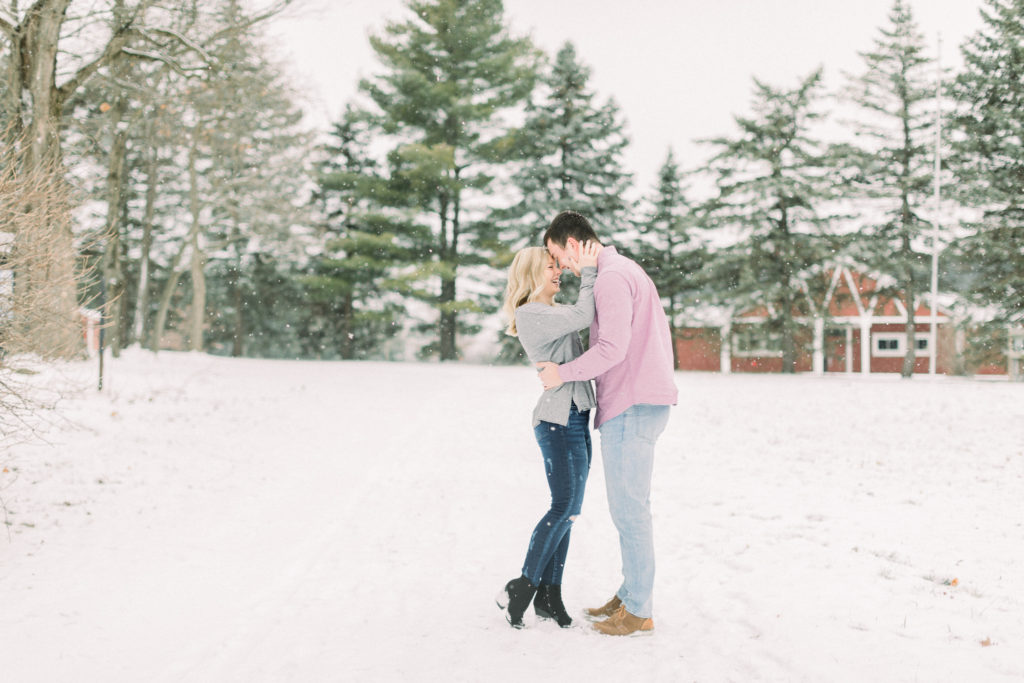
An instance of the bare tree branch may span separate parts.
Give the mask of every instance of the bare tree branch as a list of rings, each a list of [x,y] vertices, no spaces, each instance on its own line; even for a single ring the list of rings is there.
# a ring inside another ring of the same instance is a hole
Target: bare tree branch
[[[189,71],[197,71],[203,67],[184,67],[178,61],[158,52],[146,51],[125,47],[120,51],[124,54],[135,57],[163,63],[180,75],[187,77]]]
[[[65,101],[90,77],[98,70],[115,59],[127,45],[130,39],[136,32],[135,24],[157,0],[142,0],[134,7],[132,12],[119,27],[115,29],[101,54],[92,61],[83,66],[66,82],[57,88],[59,98],[61,102]]]
[[[80,88],[82,84],[98,70],[112,61],[123,49],[128,43],[131,33],[130,22],[117,30],[105,47],[104,51],[94,60],[80,68],[67,82],[57,88],[59,98],[62,103]]]
[[[205,61],[212,61],[209,53],[201,46],[179,32],[174,30],[156,27],[140,29],[139,34],[152,42],[157,42],[149,33],[160,33],[171,37],[185,46],[199,54]]]
[[[243,31],[253,26],[279,14],[293,4],[295,0],[277,0],[263,12],[250,18],[244,22],[221,30],[215,33],[212,37],[213,40],[238,32]]]
[[[13,14],[3,7],[0,7],[0,32],[2,32],[10,38],[13,37],[17,29],[17,19]]]

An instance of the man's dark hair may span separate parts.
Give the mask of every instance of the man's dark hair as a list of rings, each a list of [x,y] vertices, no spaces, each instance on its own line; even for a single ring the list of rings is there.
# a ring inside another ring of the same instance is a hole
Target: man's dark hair
[[[592,226],[585,216],[575,211],[562,211],[553,220],[543,236],[543,244],[546,245],[550,241],[559,247],[564,248],[569,238],[573,238],[582,243],[587,241],[600,242]]]

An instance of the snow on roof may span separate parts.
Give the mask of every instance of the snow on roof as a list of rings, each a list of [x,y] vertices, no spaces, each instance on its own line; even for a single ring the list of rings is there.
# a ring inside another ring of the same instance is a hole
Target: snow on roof
[[[848,259],[841,259],[821,270],[802,274],[805,280],[826,275],[835,285],[828,292],[829,316],[842,318],[859,317],[862,311],[876,315],[903,315],[903,305],[890,297],[876,296],[879,290],[898,287],[898,279]],[[755,302],[738,310],[735,306],[706,304],[699,302],[684,309],[676,321],[679,327],[691,326],[722,327],[737,316],[761,316],[772,313],[761,303],[756,303],[761,298],[755,292],[750,299]],[[961,313],[962,299],[957,294],[941,292],[938,299],[938,316],[943,317],[969,317]],[[930,314],[931,302],[930,293],[922,293],[917,297],[915,313],[918,317]],[[807,287],[801,284],[800,289],[807,292]],[[989,319],[996,315],[990,312]]]
[[[681,313],[676,316],[676,327],[722,327],[728,323],[735,310],[733,306],[715,305],[702,302],[698,302],[693,305],[685,308]]]

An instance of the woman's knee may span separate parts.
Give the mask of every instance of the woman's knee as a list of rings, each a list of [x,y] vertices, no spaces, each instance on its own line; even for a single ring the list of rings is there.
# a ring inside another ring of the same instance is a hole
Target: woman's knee
[[[549,517],[557,521],[557,523],[574,522],[581,513],[581,501],[566,501],[562,504],[557,505],[553,504],[548,513]]]

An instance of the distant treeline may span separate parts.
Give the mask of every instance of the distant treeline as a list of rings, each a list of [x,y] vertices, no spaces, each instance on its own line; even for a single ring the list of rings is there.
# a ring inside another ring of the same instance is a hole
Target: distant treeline
[[[623,251],[640,261],[656,282],[673,322],[697,306],[767,304],[786,359],[796,354],[795,300],[836,262],[858,263],[892,277],[894,293],[911,302],[929,293],[934,207],[936,122],[942,125],[943,249],[940,288],[988,311],[986,322],[1006,324],[1024,315],[1024,92],[1024,4],[1010,0],[984,0],[982,28],[961,46],[964,68],[940,80],[908,3],[898,0],[864,46],[862,69],[837,95],[824,92],[820,70],[797,78],[790,88],[754,81],[751,111],[736,114],[732,134],[705,141],[709,161],[684,170],[668,149],[654,187],[635,190],[623,164],[625,114],[592,89],[586,59],[568,42],[552,57],[510,32],[500,0],[424,0],[408,3],[407,15],[370,38],[379,66],[328,132],[305,132],[295,94],[261,38],[262,26],[287,0],[255,15],[237,0],[167,3],[108,1],[87,16],[68,14],[61,29],[61,72],[74,71],[75,79],[53,87],[60,105],[47,146],[22,162],[29,169],[57,159],[75,191],[69,224],[71,254],[81,271],[76,301],[104,309],[114,352],[129,344],[272,357],[340,359],[460,358],[466,342],[485,328],[497,361],[521,362],[518,348],[485,321],[496,314],[506,267],[517,248],[538,243],[549,219],[564,208],[583,212]],[[23,17],[0,15],[1,129],[8,130],[4,150],[22,149],[38,118],[39,94],[27,98],[18,27],[31,28],[31,12]],[[846,122],[838,139],[819,138],[825,113],[841,107]],[[108,36],[102,53],[84,52],[81,33]],[[11,244],[31,241],[24,226]],[[14,272],[14,289],[31,277]]]

